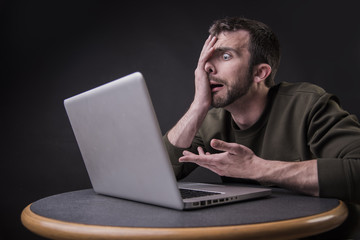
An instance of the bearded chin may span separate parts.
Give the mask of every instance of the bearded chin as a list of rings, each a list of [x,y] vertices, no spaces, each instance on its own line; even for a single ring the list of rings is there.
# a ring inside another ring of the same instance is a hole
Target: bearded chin
[[[227,95],[224,97],[216,96],[216,92],[214,95],[213,93],[212,100],[212,106],[215,108],[222,108],[232,103],[234,101],[230,101],[229,96]]]
[[[226,87],[227,92],[225,96],[218,96],[218,93],[213,93],[212,98],[212,107],[217,108],[223,108],[231,104],[240,98],[247,94],[251,86],[252,80],[249,77],[243,84],[241,84],[241,81],[237,81],[237,84],[231,87],[224,85],[224,87]]]
[[[240,94],[232,92],[231,94],[227,94],[225,97],[215,96],[216,94],[212,96],[212,106],[215,108],[223,108],[231,104],[241,97],[247,93],[242,93]]]

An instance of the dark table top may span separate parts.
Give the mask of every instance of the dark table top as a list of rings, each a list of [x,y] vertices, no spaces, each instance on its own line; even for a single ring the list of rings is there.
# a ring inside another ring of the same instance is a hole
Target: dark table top
[[[270,197],[218,206],[195,210],[183,211],[176,210],[100,195],[96,194],[92,189],[83,190],[65,193],[48,197],[34,202],[31,206],[31,211],[36,214],[44,217],[67,222],[95,225],[108,226],[135,227],[144,227],[148,228],[161,227],[177,228],[194,227],[204,227],[221,226],[238,225],[262,223],[294,219],[319,214],[333,209],[339,205],[339,200],[335,199],[326,199],[301,195],[288,191],[282,189],[274,188],[273,193]]]

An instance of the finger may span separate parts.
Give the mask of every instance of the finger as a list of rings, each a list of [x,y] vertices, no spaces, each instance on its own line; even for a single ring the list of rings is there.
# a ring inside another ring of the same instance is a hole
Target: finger
[[[210,35],[208,39],[206,41],[201,52],[200,56],[199,63],[203,63],[204,62],[210,57],[214,50],[214,46],[217,40],[218,39],[214,36],[212,36]]]
[[[184,156],[193,155],[195,154],[189,151],[185,150],[184,149],[183,154]]]
[[[215,36],[209,35],[209,36],[205,42],[203,47],[203,51],[204,50],[208,48],[211,48],[215,43],[217,38]]]
[[[218,39],[214,36],[213,36],[208,44],[207,44],[206,53],[212,52],[214,50],[214,46],[217,40]]]
[[[209,46],[212,47],[214,46],[217,40],[217,37],[216,36],[212,36],[210,42],[209,41]]]
[[[187,162],[198,163],[199,155],[191,154],[187,155],[183,155],[183,156],[179,158],[179,162]]]
[[[184,162],[197,164],[197,165],[208,169],[220,175],[222,175],[224,174],[223,165],[220,163],[218,163],[218,158],[222,158],[224,153],[220,154],[214,154],[210,156],[208,155],[197,155],[195,154],[181,157],[179,160],[180,162]]]
[[[205,155],[205,153],[202,147],[199,147],[197,148],[199,155]]]
[[[216,139],[212,139],[210,143],[211,147],[217,150],[231,153],[232,154],[237,154],[238,152],[238,147],[239,145],[235,143],[230,143],[220,140]]]
[[[208,46],[212,39],[212,37],[210,34],[209,36],[206,40],[204,44],[202,49],[201,54],[204,52],[205,52],[205,51],[208,47]]]
[[[189,151],[184,150],[183,152],[183,156],[179,158],[179,162],[195,162],[192,160],[196,159],[197,156],[200,156]]]
[[[190,162],[195,163],[201,166],[204,164],[208,164],[211,163],[211,159],[206,155],[198,155],[193,153],[189,153],[189,154],[183,156],[179,158],[179,162]]]
[[[206,41],[205,42],[204,46],[206,47],[211,41],[212,39],[212,35],[209,35]]]

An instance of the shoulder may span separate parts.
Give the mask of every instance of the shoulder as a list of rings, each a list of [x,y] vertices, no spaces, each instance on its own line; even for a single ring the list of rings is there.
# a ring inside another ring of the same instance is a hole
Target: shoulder
[[[296,83],[282,82],[272,88],[270,92],[273,92],[274,101],[277,103],[282,102],[282,104],[287,104],[294,105],[292,104],[303,106],[307,105],[309,107],[317,102],[320,103],[325,103],[329,101],[329,100],[333,100],[338,103],[339,101],[335,95],[327,93],[323,88],[317,85],[310,83],[304,82]]]
[[[326,92],[322,87],[321,89],[321,87],[311,83],[304,82],[292,83],[287,82],[283,82],[277,85],[278,89],[278,94],[283,95],[288,95],[293,96],[306,94],[311,95],[315,97],[317,96],[319,97],[327,93]]]

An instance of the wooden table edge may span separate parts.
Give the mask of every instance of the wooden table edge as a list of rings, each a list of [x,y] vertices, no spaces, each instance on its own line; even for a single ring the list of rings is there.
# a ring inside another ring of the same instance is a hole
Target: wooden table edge
[[[31,211],[31,204],[24,209],[21,214],[21,220],[24,226],[31,231],[41,236],[52,239],[134,239],[229,239],[291,239],[304,237],[314,235],[334,229],[343,223],[349,214],[345,202],[339,201],[339,205],[331,210],[322,213],[300,218],[264,223],[241,225],[210,227],[170,228],[121,227],[111,226],[89,225],[56,220],[38,215]]]

